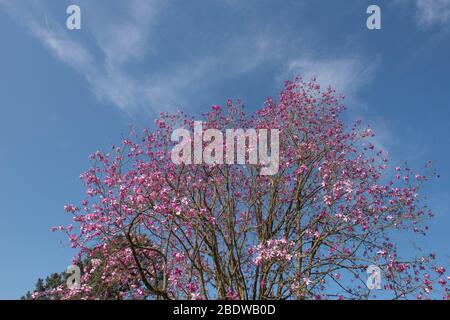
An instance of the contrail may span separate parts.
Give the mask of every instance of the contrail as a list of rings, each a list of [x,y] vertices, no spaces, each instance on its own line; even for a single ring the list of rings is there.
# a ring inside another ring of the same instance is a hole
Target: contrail
[[[48,19],[47,14],[45,14],[45,19],[46,25],[48,30],[50,31],[50,29]]]

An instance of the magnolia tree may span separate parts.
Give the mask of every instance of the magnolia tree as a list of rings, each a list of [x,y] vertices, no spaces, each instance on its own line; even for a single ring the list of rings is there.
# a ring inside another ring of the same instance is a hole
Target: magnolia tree
[[[366,270],[381,270],[381,284],[380,297],[393,299],[449,297],[448,278],[443,267],[436,265],[434,254],[416,257],[408,252],[403,258],[393,240],[401,233],[422,236],[428,230],[423,221],[433,215],[419,197],[420,188],[433,174],[427,165],[426,174],[415,174],[407,167],[388,170],[386,156],[372,144],[374,133],[359,123],[347,128],[339,117],[343,110],[342,99],[332,88],[322,89],[314,80],[306,82],[298,78],[288,83],[276,100],[268,98],[262,108],[250,115],[245,114],[241,103],[228,100],[225,107],[213,106],[211,111],[203,115],[203,131],[213,128],[225,133],[227,129],[243,128],[247,134],[245,163],[233,165],[218,160],[214,163],[201,163],[192,160],[195,140],[185,139],[180,155],[188,162],[172,161],[174,147],[181,149],[178,141],[173,141],[173,131],[182,128],[194,131],[195,119],[183,113],[160,115],[154,131],[145,130],[141,136],[134,132],[119,146],[113,146],[109,153],[97,152],[91,156],[94,165],[80,176],[85,182],[87,196],[80,206],[66,205],[65,210],[73,215],[74,225],[54,227],[67,233],[73,248],[79,249],[74,262],[89,260],[82,273],[81,287],[69,289],[63,285],[51,291],[58,298],[106,299],[112,296],[107,289],[118,291],[114,298],[133,299],[356,299],[373,297]],[[268,152],[278,151],[278,171],[262,174],[264,163],[251,164],[250,130],[277,130],[279,145]],[[213,156],[234,152],[225,141],[212,141],[204,137],[200,140],[203,152]],[[92,285],[92,277],[102,282],[102,291]]]

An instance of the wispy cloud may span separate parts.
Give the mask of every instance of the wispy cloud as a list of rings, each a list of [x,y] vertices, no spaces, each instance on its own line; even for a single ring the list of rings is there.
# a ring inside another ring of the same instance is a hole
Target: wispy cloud
[[[440,25],[446,25],[450,23],[450,0],[416,0],[417,11],[417,15],[418,23],[425,26]]]
[[[353,107],[358,106],[359,109],[365,109],[368,105],[358,98],[358,93],[372,81],[380,65],[381,58],[370,60],[355,56],[357,57],[343,58],[315,59],[304,57],[291,60],[286,64],[284,71],[278,77],[279,80],[289,78],[296,75],[301,75],[305,80],[309,80],[313,78],[321,85],[326,87],[331,86],[338,92],[346,97],[347,104]]]
[[[167,1],[159,0],[145,0],[109,1],[109,5],[105,7],[105,2],[82,0],[80,3],[83,10],[94,13],[96,18],[92,17],[88,20],[89,31],[93,34],[98,46],[105,56],[105,63],[110,64],[117,65],[141,58],[152,48],[153,24],[158,21],[158,17],[162,10],[166,7]]]
[[[325,60],[312,60],[305,58],[301,58],[296,60],[292,60],[287,66],[287,72],[292,75],[295,74],[300,74],[307,78],[317,78],[320,83],[327,86],[330,85],[335,88],[338,92],[349,95],[353,95],[354,94],[371,80],[374,74],[378,62],[372,63],[365,61],[360,58],[348,58]]]
[[[83,66],[87,67],[93,62],[89,52],[81,45],[73,41],[69,38],[61,27],[57,28],[51,28],[50,26],[53,21],[47,14],[43,7],[35,1],[23,2],[15,2],[8,0],[0,0],[0,5],[14,18],[29,29],[34,36],[41,40],[43,44],[53,51],[54,54],[60,59],[66,63],[74,67]]]
[[[42,2],[30,0],[24,1],[0,0],[0,5],[22,24],[60,60],[70,66],[85,78],[95,96],[103,102],[113,104],[125,112],[132,113],[141,109],[157,111],[186,107],[190,98],[225,78],[244,75],[261,66],[277,66],[279,75],[285,78],[300,74],[306,78],[316,76],[323,85],[331,85],[346,95],[352,97],[371,80],[377,66],[358,57],[344,58],[332,58],[314,59],[314,49],[298,47],[293,50],[293,45],[283,30],[274,31],[275,25],[264,29],[260,25],[243,30],[240,34],[214,43],[215,48],[205,50],[195,56],[183,56],[170,65],[158,69],[158,42],[160,35],[156,33],[161,22],[160,17],[169,6],[168,1],[152,0],[109,1],[106,7],[103,2],[84,0],[79,0],[82,10],[82,14],[91,15],[90,19],[83,18],[83,33],[72,32],[65,29],[50,12],[49,8]],[[154,70],[136,73],[136,66],[149,61],[156,65]],[[95,19],[91,18],[95,12]]]

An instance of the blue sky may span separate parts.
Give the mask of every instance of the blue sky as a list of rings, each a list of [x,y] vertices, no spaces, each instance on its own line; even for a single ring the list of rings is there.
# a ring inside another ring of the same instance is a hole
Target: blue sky
[[[66,202],[76,202],[83,197],[84,190],[77,176],[89,166],[88,154],[98,149],[106,149],[127,134],[130,125],[152,127],[156,113],[181,109],[196,115],[213,104],[223,104],[227,98],[241,98],[250,110],[258,109],[265,97],[277,95],[283,80],[295,75],[317,76],[320,83],[333,86],[347,96],[346,120],[360,118],[373,126],[377,134],[376,142],[387,151],[393,164],[401,164],[405,159],[416,169],[428,160],[434,160],[441,177],[426,188],[430,204],[436,214],[428,239],[420,243],[428,249],[439,253],[446,265],[450,265],[448,244],[450,223],[450,124],[450,0],[293,1],[229,0],[220,1],[142,0],[76,0],[66,1],[0,0],[0,204],[0,299],[15,299],[33,287],[37,278],[67,268],[73,253],[64,237],[49,231],[50,226],[69,222],[62,209]],[[82,30],[66,30],[66,6],[78,3],[82,12]],[[366,27],[366,8],[371,4],[380,5],[382,15],[382,30],[369,31]]]

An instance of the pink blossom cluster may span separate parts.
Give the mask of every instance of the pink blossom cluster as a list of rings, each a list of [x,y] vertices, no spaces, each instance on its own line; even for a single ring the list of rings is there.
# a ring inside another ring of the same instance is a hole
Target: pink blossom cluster
[[[258,245],[250,250],[256,254],[256,256],[253,260],[254,264],[258,266],[265,262],[279,262],[279,263],[291,261],[295,254],[295,245],[292,241],[290,242],[285,239],[273,239],[266,241],[266,243]]]

